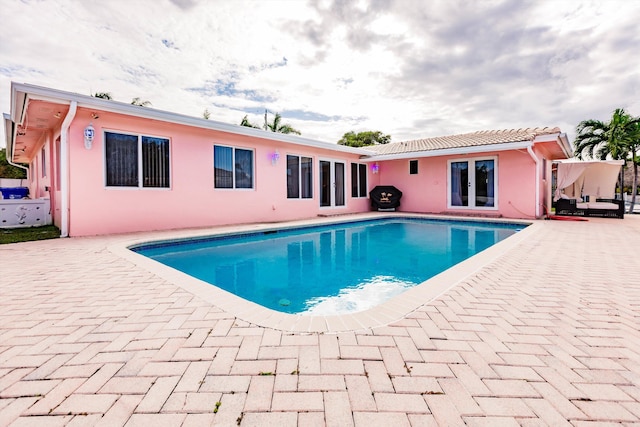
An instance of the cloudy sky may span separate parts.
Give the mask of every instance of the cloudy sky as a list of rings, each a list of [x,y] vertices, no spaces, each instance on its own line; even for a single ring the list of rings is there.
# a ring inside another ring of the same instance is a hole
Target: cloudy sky
[[[437,1],[401,0],[258,0],[254,1],[234,0],[3,0],[0,11],[0,111],[9,113],[10,81],[34,84],[88,95],[97,92],[110,92],[116,100],[129,102],[135,97],[150,101],[153,108],[201,117],[206,108],[212,120],[238,124],[246,113],[254,124],[262,123],[265,110],[279,113],[306,137],[334,143],[347,131],[378,130],[391,135],[394,141],[483,130],[557,125],[573,139],[575,126],[583,119],[608,119],[615,108],[624,107],[633,115],[640,115],[640,0]]]

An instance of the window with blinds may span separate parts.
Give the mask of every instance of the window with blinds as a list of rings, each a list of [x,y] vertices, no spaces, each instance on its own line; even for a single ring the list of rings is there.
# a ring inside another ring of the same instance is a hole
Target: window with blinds
[[[250,150],[231,147],[214,145],[214,187],[224,189],[252,189],[254,186],[254,151]]]
[[[170,144],[169,139],[136,135],[105,132],[105,154],[106,176],[106,186],[113,187],[170,188]]]

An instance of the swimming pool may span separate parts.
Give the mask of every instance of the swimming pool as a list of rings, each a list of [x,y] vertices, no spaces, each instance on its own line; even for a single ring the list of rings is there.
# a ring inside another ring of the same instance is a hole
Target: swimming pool
[[[281,312],[308,315],[328,315],[359,312],[378,305],[394,297],[521,230],[526,225],[489,222],[431,220],[411,218],[388,218],[282,230],[273,230],[239,235],[206,237],[196,239],[145,244],[131,247],[135,252],[230,292],[242,298]]]

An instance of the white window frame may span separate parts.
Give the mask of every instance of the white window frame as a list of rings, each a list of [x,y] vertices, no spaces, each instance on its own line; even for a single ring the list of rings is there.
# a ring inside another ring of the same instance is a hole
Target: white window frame
[[[43,146],[41,150],[41,174],[42,178],[46,178],[47,176],[47,171],[46,154],[46,148]]]
[[[314,166],[315,160],[313,156],[303,155],[298,154],[294,153],[287,153],[285,156],[286,169],[288,174],[288,157],[290,156],[299,158],[297,163],[298,171],[298,188],[299,192],[298,197],[288,197],[288,180],[287,183],[286,194],[287,200],[313,200],[315,194],[314,187],[315,183],[314,178]],[[311,197],[302,197],[302,160],[303,158],[311,160],[311,169],[310,173],[311,187]]]
[[[418,175],[419,173],[419,163],[418,159],[410,159],[409,162],[409,175]],[[416,172],[414,173],[411,172],[411,166],[412,162],[415,162],[416,166]]]
[[[493,211],[499,210],[499,199],[498,160],[498,156],[480,156],[482,157],[460,158],[449,159],[447,162],[447,208],[454,210],[470,210]],[[485,206],[475,206],[475,163],[479,161],[485,161],[491,159],[494,163],[494,206],[487,207]],[[469,173],[469,189],[468,194],[469,206],[460,206],[452,205],[451,164],[457,162],[467,162]],[[473,206],[471,205],[471,201],[473,201]],[[472,170],[474,173],[470,174]]]
[[[108,129],[102,129],[103,153],[103,185],[105,189],[114,190],[134,190],[157,191],[164,191],[171,190],[173,184],[172,171],[173,147],[172,138],[165,136],[145,134]],[[106,133],[120,134],[123,135],[136,136],[138,140],[137,150],[138,170],[138,186],[111,186],[107,185]],[[165,139],[169,141],[169,169],[168,173],[169,179],[169,185],[166,187],[146,187],[142,184],[144,180],[143,171],[142,137]]]
[[[320,162],[328,162],[330,165],[330,181],[331,185],[330,198],[330,204],[326,206],[319,205],[320,210],[325,210],[342,209],[347,208],[349,198],[347,192],[349,188],[347,185],[348,174],[347,170],[349,163],[346,159],[341,159],[321,157],[316,159],[317,167],[317,174],[318,178],[316,182],[318,186],[321,185],[321,181],[320,177],[321,171]],[[335,166],[337,163],[344,164],[343,191],[343,195],[344,203],[341,205],[336,205],[336,179]],[[322,203],[322,193],[319,187],[318,190],[318,203]]]
[[[215,191],[255,191],[256,187],[256,152],[255,148],[251,147],[236,146],[232,145],[214,143],[212,147],[213,151],[213,164],[214,174],[213,187]],[[230,188],[220,188],[215,186],[215,146],[219,147],[230,148],[232,152],[232,166],[233,164],[232,178],[233,186]],[[250,188],[236,188],[235,169],[235,161],[236,149],[238,149],[252,152],[252,175],[251,180],[252,180]]]
[[[353,197],[353,182],[350,182],[350,198],[367,198],[369,193],[368,165],[364,163],[350,162],[349,172],[350,180],[352,180],[351,165],[357,165],[356,183],[358,191],[358,195]],[[365,194],[360,194],[360,170],[363,165],[365,169],[365,177],[366,183]]]

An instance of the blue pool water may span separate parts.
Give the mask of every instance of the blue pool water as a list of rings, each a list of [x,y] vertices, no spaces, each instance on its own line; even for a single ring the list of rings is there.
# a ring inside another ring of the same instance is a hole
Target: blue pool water
[[[523,225],[491,223],[392,218],[250,234],[148,244],[132,247],[134,251],[263,306],[282,312],[322,315],[355,312],[373,307],[426,280],[522,229]]]

